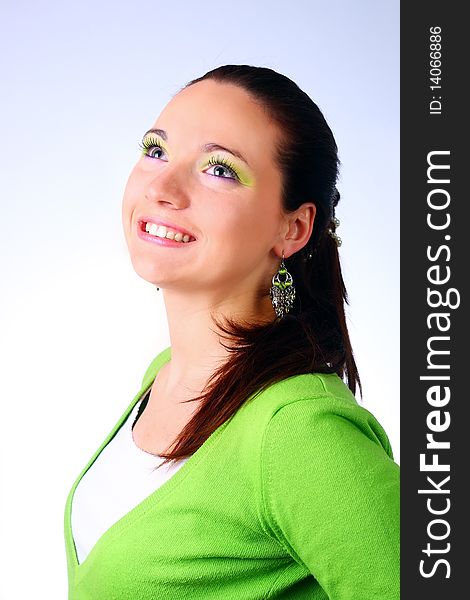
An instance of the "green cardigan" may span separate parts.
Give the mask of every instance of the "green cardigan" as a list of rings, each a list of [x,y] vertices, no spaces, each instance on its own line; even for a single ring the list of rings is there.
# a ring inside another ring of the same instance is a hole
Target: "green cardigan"
[[[395,463],[387,435],[373,415],[359,404],[342,379],[334,374],[302,374],[282,380],[246,402],[228,421],[221,425],[173,476],[115,523],[102,535],[82,564],[78,564],[71,528],[72,495],[80,480],[152,384],[160,367],[171,358],[171,348],[167,348],[152,361],[144,376],[141,389],[72,486],[66,502],[64,523],[70,600],[255,600],[259,599],[364,600],[399,600],[399,466]]]

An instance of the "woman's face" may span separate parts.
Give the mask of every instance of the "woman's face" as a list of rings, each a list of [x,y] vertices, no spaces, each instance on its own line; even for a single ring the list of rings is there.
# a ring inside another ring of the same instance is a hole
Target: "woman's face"
[[[281,205],[281,175],[274,159],[275,143],[280,137],[279,130],[246,92],[237,86],[205,80],[182,90],[168,104],[152,126],[143,139],[144,152],[132,170],[124,194],[122,213],[124,231],[132,263],[139,276],[162,288],[211,294],[215,302],[269,287],[271,278],[277,269],[282,248],[281,234],[285,229],[285,220]],[[155,221],[154,229],[164,238],[147,234],[142,221]],[[179,241],[183,233],[190,236],[188,241]],[[158,223],[166,225],[167,229],[158,228]]]

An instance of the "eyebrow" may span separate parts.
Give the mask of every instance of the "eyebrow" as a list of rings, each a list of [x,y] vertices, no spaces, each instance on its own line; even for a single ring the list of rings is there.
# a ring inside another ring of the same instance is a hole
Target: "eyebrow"
[[[240,159],[244,162],[251,168],[250,165],[246,159],[239,151],[222,146],[216,143],[207,143],[201,146],[201,150],[205,152],[210,152],[218,150],[227,152]],[[150,129],[145,133],[143,137],[151,133],[155,134],[162,138],[164,141],[168,141],[168,136],[165,130],[161,129]]]

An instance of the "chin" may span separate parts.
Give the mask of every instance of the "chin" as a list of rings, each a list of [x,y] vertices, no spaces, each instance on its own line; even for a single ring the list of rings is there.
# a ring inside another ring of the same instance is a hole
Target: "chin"
[[[150,261],[148,257],[141,256],[130,254],[131,263],[137,275],[143,279],[155,285],[159,285],[156,283],[160,281],[165,278],[164,277],[155,261]]]
[[[151,284],[160,288],[165,289],[180,287],[180,279],[176,277],[176,268],[171,269],[167,264],[165,269],[161,269],[155,262],[149,261],[148,257],[139,257],[131,256],[131,260],[134,270],[139,277]]]

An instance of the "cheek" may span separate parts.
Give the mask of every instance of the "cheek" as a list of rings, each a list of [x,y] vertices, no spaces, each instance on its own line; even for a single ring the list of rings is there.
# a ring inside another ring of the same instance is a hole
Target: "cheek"
[[[217,233],[219,239],[230,240],[238,240],[246,236],[255,229],[256,218],[251,207],[251,202],[248,200],[235,198],[235,199],[218,204],[216,209],[211,211],[211,219],[213,226],[213,231]]]
[[[212,224],[213,242],[218,246],[223,246],[222,252],[231,254],[235,252],[238,257],[246,256],[261,257],[273,243],[277,224],[273,208],[260,203],[258,198],[254,197],[248,201],[244,200],[239,202],[227,203],[216,211],[212,211],[211,218]]]

